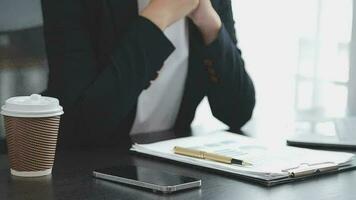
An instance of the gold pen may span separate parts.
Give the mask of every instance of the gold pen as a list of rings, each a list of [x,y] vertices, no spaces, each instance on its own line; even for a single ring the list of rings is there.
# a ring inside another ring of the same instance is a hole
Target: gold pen
[[[252,164],[245,161],[222,155],[217,154],[213,153],[206,152],[204,151],[187,148],[175,146],[174,149],[174,153],[177,154],[192,157],[197,158],[210,160],[227,164],[236,164],[245,166],[249,166],[252,165]]]

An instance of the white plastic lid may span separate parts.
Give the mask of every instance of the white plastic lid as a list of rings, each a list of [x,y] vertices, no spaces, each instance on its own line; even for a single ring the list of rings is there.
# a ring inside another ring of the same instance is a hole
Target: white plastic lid
[[[49,97],[45,97],[38,94],[33,94],[30,96],[22,96],[9,98],[1,108],[1,114],[5,116],[20,117],[32,117],[36,118],[43,117],[49,117],[61,115],[63,114],[63,108],[59,104],[59,100],[55,98]]]

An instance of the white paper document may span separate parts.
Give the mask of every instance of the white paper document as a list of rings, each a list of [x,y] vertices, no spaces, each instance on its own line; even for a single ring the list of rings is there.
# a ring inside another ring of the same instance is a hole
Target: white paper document
[[[276,147],[264,145],[251,138],[227,132],[217,132],[208,135],[182,138],[169,140],[150,144],[134,144],[131,149],[133,151],[190,164],[227,172],[268,180],[278,177],[285,177],[290,175],[290,171],[297,169],[310,168],[314,166],[341,166],[346,165],[352,161],[354,154],[349,153],[314,150],[286,146],[280,147]],[[190,148],[223,155],[246,161],[253,164],[250,166],[246,166],[226,164],[213,161],[196,158],[175,154],[173,150],[175,146]]]

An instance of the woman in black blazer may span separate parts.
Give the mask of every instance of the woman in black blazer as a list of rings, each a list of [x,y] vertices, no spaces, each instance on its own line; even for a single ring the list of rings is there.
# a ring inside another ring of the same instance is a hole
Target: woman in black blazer
[[[171,129],[188,131],[197,106],[205,96],[207,96],[214,116],[228,125],[232,131],[238,131],[251,117],[255,102],[254,88],[251,80],[246,72],[240,51],[237,47],[231,4],[231,0],[151,0],[150,4],[142,11],[138,12],[137,0],[43,0],[44,30],[48,60],[50,69],[48,87],[44,94],[59,98],[65,112],[60,126],[59,143],[60,147],[105,146],[119,146],[126,149],[131,145],[129,134],[135,120],[138,98],[142,91],[150,87],[151,83],[157,78],[159,71],[175,48],[163,33],[166,28],[180,19],[188,17],[189,43],[189,62],[187,75],[184,85],[184,91],[174,125]]]

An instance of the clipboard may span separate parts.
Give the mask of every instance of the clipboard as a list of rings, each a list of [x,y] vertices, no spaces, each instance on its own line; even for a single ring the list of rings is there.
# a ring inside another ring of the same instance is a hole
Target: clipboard
[[[303,169],[305,170],[296,169],[292,170],[290,176],[284,178],[266,181],[266,182],[262,183],[267,186],[273,186],[291,182],[304,180],[309,179],[316,177],[329,175],[338,173],[352,170],[356,169],[356,160],[353,160],[352,162],[347,165],[338,166],[333,164],[328,165],[314,166],[308,169],[309,168]]]
[[[300,169],[302,168],[289,169],[289,175],[283,176],[277,176],[269,179],[265,179],[242,174],[237,174],[235,173],[218,170],[203,166],[195,165],[190,164],[166,158],[151,155],[135,151],[130,151],[137,155],[152,159],[163,161],[197,169],[202,169],[208,172],[221,175],[235,178],[244,181],[248,182],[253,183],[267,187],[271,187],[288,183],[301,181],[311,179],[317,177],[330,175],[348,171],[355,170],[356,168],[356,159],[346,165],[338,166],[332,163],[327,164],[321,163],[320,166],[313,165],[312,167]]]
[[[354,153],[324,151],[290,147],[275,148],[274,150],[270,149],[252,138],[238,135],[227,132],[219,132],[201,136],[194,136],[174,139],[148,144],[134,144],[131,149],[132,152],[136,152],[140,154],[155,158],[167,160],[184,165],[197,168],[202,168],[216,174],[228,175],[230,177],[235,177],[239,179],[260,184],[266,186],[272,186],[319,176],[341,172],[353,169],[356,169],[356,161]],[[235,156],[253,164],[257,162],[256,166],[243,167],[197,158],[176,154],[173,151],[175,146],[201,150],[231,157]]]

